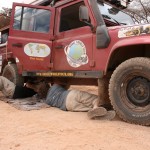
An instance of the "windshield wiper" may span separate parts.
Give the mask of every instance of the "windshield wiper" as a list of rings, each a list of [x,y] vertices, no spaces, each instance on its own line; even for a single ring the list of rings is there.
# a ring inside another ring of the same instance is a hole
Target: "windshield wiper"
[[[119,25],[124,24],[122,25],[126,25],[126,23],[122,23],[117,21],[117,20],[112,17],[108,15],[102,14],[103,17],[110,20],[112,19],[113,21]]]

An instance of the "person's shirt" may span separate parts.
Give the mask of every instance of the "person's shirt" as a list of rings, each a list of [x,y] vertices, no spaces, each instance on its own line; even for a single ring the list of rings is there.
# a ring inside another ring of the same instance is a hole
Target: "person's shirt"
[[[69,92],[69,91],[64,88],[61,86],[57,84],[53,84],[55,85],[51,86],[49,90],[47,95],[46,100],[45,102],[49,105],[53,107],[55,107],[60,108],[60,109],[65,111],[67,110],[66,107],[66,98]]]
[[[33,90],[33,89],[25,87],[24,85],[24,87],[20,86],[18,86],[16,85],[14,93],[12,98],[15,99],[20,98],[24,98],[31,97],[37,93]]]

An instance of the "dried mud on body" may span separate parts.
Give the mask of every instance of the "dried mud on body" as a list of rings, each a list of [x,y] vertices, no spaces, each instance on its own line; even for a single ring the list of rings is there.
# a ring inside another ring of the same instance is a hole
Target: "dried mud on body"
[[[24,111],[18,110],[10,105],[2,101],[0,101],[0,150],[111,150],[130,150],[128,149],[137,150],[150,150],[150,128],[145,126],[141,126],[127,123],[123,121],[117,117],[112,121],[102,120],[89,120],[87,116],[86,112],[68,112],[62,111],[56,108],[45,108],[40,110]],[[82,90],[90,92],[97,94],[97,87],[88,87],[90,86],[82,87],[72,87]],[[5,98],[0,94],[0,100]]]

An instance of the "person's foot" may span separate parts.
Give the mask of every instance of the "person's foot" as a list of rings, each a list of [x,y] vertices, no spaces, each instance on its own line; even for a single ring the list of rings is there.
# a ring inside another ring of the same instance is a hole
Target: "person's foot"
[[[93,117],[93,119],[100,120],[113,120],[115,117],[116,116],[116,112],[113,110],[109,110],[111,111],[107,111],[107,113],[103,116],[97,116]]]
[[[98,107],[93,109],[90,110],[90,112],[89,110],[87,114],[90,119],[92,119],[96,117],[100,117],[106,115],[107,114],[107,110],[103,107]]]

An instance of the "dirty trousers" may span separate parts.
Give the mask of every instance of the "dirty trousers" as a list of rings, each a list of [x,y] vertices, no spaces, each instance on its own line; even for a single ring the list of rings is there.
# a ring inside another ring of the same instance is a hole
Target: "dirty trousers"
[[[71,90],[68,94],[66,98],[66,107],[68,111],[77,111],[75,112],[80,111],[85,112],[91,110],[93,107],[94,102],[98,100],[98,96],[93,94],[88,93],[83,91],[73,90]]]
[[[2,76],[0,76],[0,91],[2,91],[2,92],[6,97],[11,98],[12,98],[15,90],[16,85],[12,82],[8,80],[8,79]]]

